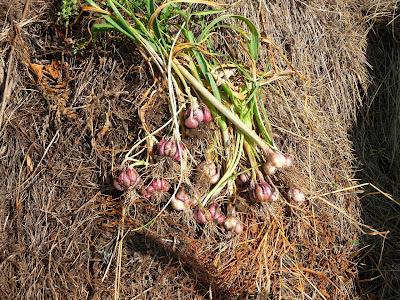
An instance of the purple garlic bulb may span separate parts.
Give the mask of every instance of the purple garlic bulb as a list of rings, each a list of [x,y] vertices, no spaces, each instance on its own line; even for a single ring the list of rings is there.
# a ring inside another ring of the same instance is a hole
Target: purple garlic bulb
[[[131,187],[135,187],[140,181],[140,177],[137,171],[132,167],[127,166],[129,167],[127,167],[121,171],[116,179],[114,179],[113,184],[116,189],[120,191],[123,191],[128,189]]]
[[[253,181],[250,185],[250,194],[252,199],[256,202],[262,203],[263,202],[269,202],[271,199],[272,193],[272,189],[270,185],[264,180],[254,183]]]

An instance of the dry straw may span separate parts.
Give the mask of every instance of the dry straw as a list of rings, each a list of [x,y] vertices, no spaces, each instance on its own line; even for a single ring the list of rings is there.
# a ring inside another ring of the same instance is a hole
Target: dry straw
[[[185,218],[168,210],[148,229],[137,234],[131,231],[159,213],[159,204],[148,205],[134,195],[122,202],[110,187],[110,174],[116,169],[139,135],[154,130],[167,121],[149,117],[142,98],[152,99],[152,109],[161,111],[165,108],[159,105],[158,96],[149,91],[154,78],[145,71],[148,65],[132,47],[119,38],[100,39],[106,46],[94,46],[76,56],[70,55],[71,39],[76,50],[88,37],[88,19],[82,19],[74,26],[74,36],[65,36],[63,31],[51,25],[56,7],[40,0],[31,9],[29,17],[37,16],[37,21],[22,23],[16,28],[9,26],[9,18],[18,19],[18,5],[1,10],[0,26],[7,36],[0,34],[3,50],[9,42],[16,48],[16,70],[13,74],[15,87],[5,106],[0,140],[0,170],[3,180],[0,190],[3,200],[0,205],[0,270],[0,297],[93,299],[112,298],[155,299],[159,298],[214,299],[221,295],[254,292],[257,298],[292,299],[357,299],[356,283],[357,270],[353,260],[359,250],[360,229],[369,232],[360,222],[357,188],[366,188],[356,181],[352,168],[355,159],[348,133],[354,124],[357,109],[369,84],[365,53],[368,27],[365,21],[391,12],[392,2],[359,3],[348,1],[243,1],[229,7],[232,11],[245,15],[257,24],[262,34],[262,62],[271,64],[278,72],[290,68],[297,75],[275,82],[274,89],[266,90],[265,97],[277,146],[297,157],[298,168],[294,172],[278,175],[281,182],[292,182],[305,188],[310,196],[307,206],[287,205],[284,200],[262,210],[247,204],[246,199],[238,199],[237,207],[246,223],[246,230],[242,236],[228,238],[211,230],[195,231],[189,217]],[[29,68],[30,64],[40,64],[50,70],[51,60],[60,61],[60,74],[55,79],[45,70],[41,82]],[[206,132],[190,138],[195,142],[210,139]],[[146,126],[139,128],[137,119],[144,119]],[[7,67],[7,58],[4,50],[0,55]],[[230,43],[229,37],[222,37],[224,42]],[[161,166],[159,172],[169,170]]]

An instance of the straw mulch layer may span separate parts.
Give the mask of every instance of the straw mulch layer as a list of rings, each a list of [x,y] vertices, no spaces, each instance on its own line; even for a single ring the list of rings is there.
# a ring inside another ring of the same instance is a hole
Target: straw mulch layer
[[[399,243],[400,233],[398,223],[400,212],[399,200],[400,192],[400,150],[399,146],[400,130],[400,91],[399,87],[400,73],[400,34],[399,10],[387,4],[388,9],[386,13],[376,14],[372,21],[374,25],[368,36],[369,44],[367,51],[368,61],[370,65],[371,83],[368,90],[368,98],[364,104],[352,135],[362,164],[358,175],[365,181],[371,182],[376,186],[392,195],[392,199],[376,193],[369,193],[361,200],[362,216],[363,221],[385,234],[385,238],[374,236],[367,236],[363,241],[366,251],[359,268],[361,286],[366,293],[374,294],[380,299],[398,299],[400,295],[400,266],[398,256],[400,249]]]
[[[111,187],[112,176],[116,174],[123,155],[136,140],[141,128],[137,111],[141,108],[144,93],[152,83],[152,77],[146,73],[147,65],[124,39],[100,40],[96,46],[84,44],[89,39],[87,18],[68,31],[56,24],[57,4],[49,5],[44,1],[34,1],[28,12],[29,20],[16,24],[9,20],[20,20],[24,2],[12,6],[2,3],[0,82],[10,73],[11,90],[1,114],[0,173],[2,177],[0,211],[0,298],[30,298],[107,299],[114,297],[144,299],[174,298],[183,299],[231,298],[235,296],[254,294],[257,299],[356,299],[358,239],[364,228],[359,224],[360,214],[353,173],[354,157],[348,134],[368,86],[366,63],[367,27],[362,13],[371,9],[348,1],[285,1],[269,2],[247,1],[231,7],[257,23],[264,36],[263,55],[277,70],[292,66],[299,73],[279,83],[275,91],[266,91],[266,104],[270,112],[275,138],[282,150],[296,157],[296,169],[279,174],[279,180],[300,185],[308,195],[307,204],[301,207],[290,205],[283,199],[270,206],[258,207],[241,198],[237,199],[236,207],[245,226],[245,232],[236,238],[210,228],[196,229],[190,217],[166,210],[149,229],[133,231],[157,214],[165,199],[145,203],[134,193],[119,195]],[[208,136],[196,137],[199,148]],[[10,55],[14,62],[8,70]],[[153,117],[149,122],[161,122]]]

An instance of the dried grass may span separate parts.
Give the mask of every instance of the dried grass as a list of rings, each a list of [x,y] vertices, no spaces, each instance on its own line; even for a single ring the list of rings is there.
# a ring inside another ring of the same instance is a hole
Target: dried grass
[[[392,10],[378,18],[373,19],[374,26],[369,35],[368,60],[373,81],[369,88],[368,97],[361,112],[354,136],[356,148],[360,154],[360,159],[363,172],[359,174],[365,180],[373,183],[382,189],[393,195],[394,199],[384,197],[371,191],[364,196],[361,203],[363,211],[363,218],[366,223],[385,233],[385,239],[372,236],[364,239],[365,254],[362,258],[360,270],[361,285],[367,294],[374,295],[381,299],[399,299],[399,275],[400,268],[398,260],[399,244],[400,237],[398,228],[399,212],[399,204],[398,200],[400,195],[399,184],[400,175],[399,170],[400,153],[398,148],[399,132],[399,67],[400,48],[398,31],[399,25],[399,3],[395,2]]]
[[[1,129],[0,170],[4,183],[0,187],[2,199],[0,210],[0,298],[36,298],[111,299],[117,294],[121,298],[151,299],[168,298],[197,299],[227,297],[238,294],[256,293],[255,299],[358,299],[355,284],[357,277],[355,258],[359,250],[360,215],[355,176],[352,170],[355,158],[348,134],[370,82],[366,66],[367,28],[366,21],[390,14],[393,1],[367,6],[348,1],[297,1],[285,0],[266,3],[257,1],[242,2],[232,7],[257,22],[265,37],[263,54],[278,70],[287,66],[286,58],[301,75],[280,82],[275,90],[267,90],[266,101],[272,117],[272,124],[281,148],[297,158],[297,171],[280,175],[280,180],[303,186],[309,196],[308,204],[300,209],[281,201],[269,209],[260,210],[240,198],[238,206],[247,229],[239,238],[228,238],[211,230],[197,231],[180,215],[166,211],[150,229],[135,233],[131,231],[157,213],[158,205],[131,204],[131,197],[121,201],[111,189],[110,180],[122,157],[142,129],[137,126],[139,103],[152,80],[145,72],[146,65],[130,46],[120,41],[83,52],[85,56],[71,56],[69,47],[61,29],[53,25],[56,7],[37,1],[29,15],[36,18],[21,28],[16,46],[17,62],[13,75],[14,88],[4,113],[5,126]],[[63,62],[62,75],[55,81],[48,77],[41,85],[29,69],[29,63],[48,65],[55,59]],[[4,22],[1,58],[6,61],[7,41],[14,33]],[[74,36],[87,36],[86,26],[74,30]],[[373,12],[373,18],[363,16],[363,12]],[[16,6],[10,14],[18,15]]]

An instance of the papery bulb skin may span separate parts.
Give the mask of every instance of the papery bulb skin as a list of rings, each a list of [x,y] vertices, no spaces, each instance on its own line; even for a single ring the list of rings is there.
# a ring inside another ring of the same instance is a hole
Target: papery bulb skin
[[[299,205],[301,205],[306,201],[304,193],[299,189],[297,188],[290,188],[288,192],[288,196],[292,203]]]
[[[214,184],[218,182],[220,178],[220,166],[217,167],[214,162],[210,161],[203,161],[197,168],[198,172],[206,176],[209,180],[210,184]]]
[[[117,179],[114,179],[113,184],[114,188],[120,191],[124,191],[124,187],[123,187],[119,184]]]
[[[285,166],[286,160],[285,156],[282,153],[278,152],[274,152],[270,157],[270,162],[274,167],[279,168],[283,168]]]
[[[139,184],[140,180],[141,180],[140,176],[136,170],[132,167],[127,167],[126,170],[126,174],[128,175],[130,182],[130,186],[134,186],[138,184]]]
[[[195,220],[198,224],[203,225],[207,224],[208,222],[208,220],[204,211],[201,209],[197,207],[194,211],[193,214]]]
[[[273,175],[277,170],[277,168],[269,162],[263,164],[263,169],[264,173],[268,176]]]
[[[164,179],[154,179],[151,183],[151,185],[150,186],[154,188],[154,191],[159,192],[167,192],[169,190],[170,186],[168,182]]]
[[[224,228],[228,231],[230,231],[234,230],[238,222],[236,218],[232,216],[230,216],[226,218],[223,224],[224,224]]]
[[[233,230],[234,233],[238,235],[242,233],[244,228],[243,229],[243,224],[239,222],[238,221],[234,229]]]
[[[270,200],[272,202],[277,201],[279,199],[280,195],[279,191],[277,190],[279,189],[274,188],[271,195]]]
[[[154,187],[150,185],[151,186],[149,186],[143,190],[142,191],[141,193],[144,198],[150,198],[155,192],[155,191]]]
[[[166,192],[168,192],[170,188],[170,184],[166,180],[162,179],[161,182],[161,191]]]
[[[115,180],[114,178],[113,185],[117,190],[122,191],[126,190],[132,187],[135,187],[140,181],[140,176],[136,170],[132,167],[127,167],[121,171]]]
[[[148,186],[145,191],[146,191],[150,194],[154,193],[156,190],[153,186]]]
[[[202,105],[203,117],[203,121],[205,124],[209,123],[213,121],[213,118],[211,113],[208,107],[204,105],[203,107]]]
[[[160,156],[164,156],[165,154],[165,145],[167,141],[163,138],[162,138],[157,147],[158,149],[158,153]]]
[[[189,196],[183,187],[180,187],[177,193],[176,194],[175,198],[184,202],[186,202],[189,198]]]
[[[293,157],[289,156],[291,155],[285,155],[285,163],[284,168],[290,168],[292,165],[293,167],[294,161]]]
[[[243,173],[238,176],[238,180],[241,185],[244,185],[249,182],[249,181],[251,177],[249,173]]]
[[[269,202],[272,194],[272,190],[270,185],[266,182],[262,180],[257,183],[253,183],[252,182],[250,190],[251,189],[250,193],[252,198],[255,202],[263,203],[264,202]]]
[[[176,145],[175,141],[171,140],[166,142],[164,150],[164,155],[166,156],[173,157],[176,153]]]
[[[210,205],[208,211],[209,209],[210,214],[212,219],[214,219],[215,215],[216,214],[218,205],[215,203],[214,203]]]
[[[182,211],[186,209],[186,204],[182,201],[175,198],[171,200],[171,205],[174,210],[178,211]]]
[[[172,138],[168,139],[162,139],[157,147],[158,149],[158,154],[161,156],[169,157],[177,161],[180,161],[182,155],[183,158],[184,153],[183,148],[184,150],[183,143],[181,142],[177,142]]]
[[[187,118],[186,118],[184,123],[186,128],[191,129],[195,129],[199,127],[199,122],[193,117],[189,117]]]
[[[204,115],[202,110],[201,109],[197,109],[193,111],[193,118],[198,121],[199,124],[203,122],[204,118]]]
[[[128,188],[130,185],[130,179],[128,175],[125,170],[123,171],[119,174],[119,175],[117,179],[120,185],[124,187],[124,188]]]
[[[222,214],[218,214],[220,215],[216,216],[216,219],[215,219],[217,223],[221,225],[222,224],[225,222],[226,218],[227,217]]]
[[[151,182],[150,186],[153,187],[154,191],[158,191],[161,190],[161,184],[162,186],[161,179],[155,179]]]
[[[182,159],[180,158],[184,156],[184,149],[182,141],[181,143],[180,141],[177,145],[177,149],[176,153],[174,157],[172,157],[174,160],[179,161]]]
[[[221,169],[219,165],[217,168],[217,169],[216,173],[211,177],[210,178],[210,184],[215,184],[219,181],[220,177],[220,171]]]

